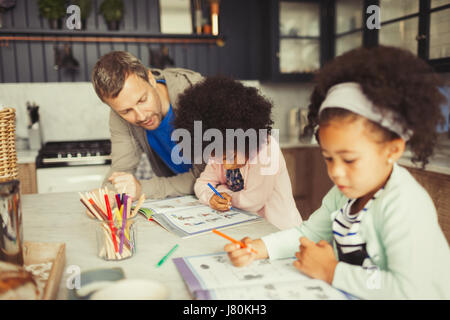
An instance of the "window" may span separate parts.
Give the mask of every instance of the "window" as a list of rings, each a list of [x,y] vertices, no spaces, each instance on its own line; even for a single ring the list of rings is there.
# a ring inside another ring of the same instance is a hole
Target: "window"
[[[379,43],[385,45],[400,47],[408,50],[417,55],[418,45],[416,38],[418,34],[418,29],[419,17],[414,17],[416,18],[412,18],[388,24],[382,25],[379,34]]]
[[[429,59],[437,59],[441,58],[450,57],[450,9],[446,9],[441,11],[432,12],[430,16],[430,38],[429,55]],[[437,2],[450,2],[448,1],[434,1]]]
[[[385,45],[401,47],[410,51],[416,55],[418,52],[418,44],[417,39],[419,28],[419,0],[380,0],[381,28],[379,31],[379,43]]]
[[[320,68],[320,7],[318,3],[310,2],[291,2],[283,1],[279,3],[279,36],[280,40],[279,47],[279,69],[280,73],[309,73]]]
[[[413,14],[417,14],[419,11],[419,0],[380,0],[381,22],[389,21],[395,19],[404,17]]]
[[[336,3],[336,24],[335,28],[336,32],[335,43],[335,55],[338,56],[350,50],[361,46],[363,42],[363,0],[338,0]]]

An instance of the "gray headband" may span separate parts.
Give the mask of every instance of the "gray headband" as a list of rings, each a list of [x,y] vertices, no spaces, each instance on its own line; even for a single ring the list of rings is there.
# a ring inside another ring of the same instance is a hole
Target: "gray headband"
[[[373,104],[366,96],[363,92],[360,85],[354,82],[345,82],[333,86],[328,90],[327,95],[320,107],[319,114],[326,108],[342,108],[351,111],[368,119],[397,134],[406,141],[410,139],[413,133],[412,130],[407,129],[406,125],[402,122],[396,120],[395,113],[389,110],[384,110],[380,112],[378,107]]]

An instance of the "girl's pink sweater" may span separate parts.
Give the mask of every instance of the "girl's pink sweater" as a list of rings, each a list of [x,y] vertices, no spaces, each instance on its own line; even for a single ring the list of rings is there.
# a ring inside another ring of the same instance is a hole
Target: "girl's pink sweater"
[[[226,171],[223,166],[212,159],[208,163],[204,171],[196,181],[194,188],[196,195],[202,203],[209,205],[210,198],[215,194],[207,184],[211,183],[216,189],[220,193],[226,192],[232,196],[232,206],[244,210],[256,213],[278,228],[285,229],[300,225],[302,221],[301,216],[297,208],[293,197],[291,184],[284,157],[276,140],[272,136],[270,142],[262,146],[257,156],[251,161],[247,161],[240,171],[244,180],[244,189],[238,192],[233,192],[227,187],[226,180]]]

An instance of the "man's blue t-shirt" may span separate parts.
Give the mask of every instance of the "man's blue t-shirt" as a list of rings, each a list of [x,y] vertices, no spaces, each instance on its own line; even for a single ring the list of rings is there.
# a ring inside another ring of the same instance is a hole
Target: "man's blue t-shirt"
[[[173,163],[171,156],[172,149],[176,146],[175,142],[171,140],[171,135],[174,129],[172,123],[174,116],[172,109],[171,103],[168,112],[162,120],[158,128],[154,130],[146,130],[147,138],[150,146],[159,156],[170,169],[176,174],[188,172],[192,165],[184,164],[185,163],[177,164]],[[165,84],[165,80],[157,80],[157,81]]]

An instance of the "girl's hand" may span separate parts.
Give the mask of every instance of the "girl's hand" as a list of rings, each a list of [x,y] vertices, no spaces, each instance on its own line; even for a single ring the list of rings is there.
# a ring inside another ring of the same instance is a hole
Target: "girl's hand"
[[[332,246],[327,242],[323,240],[319,241],[317,244],[305,237],[300,237],[300,251],[295,253],[298,260],[293,263],[296,268],[310,277],[323,280],[330,284],[332,284],[335,269],[338,262],[335,257]]]
[[[228,255],[233,265],[238,267],[242,267],[248,265],[255,260],[256,254],[250,250],[253,248],[253,242],[250,238],[246,237],[240,241],[246,245],[243,249],[239,244],[231,243],[227,244],[224,248]]]
[[[231,243],[225,245],[224,249],[227,253],[233,265],[238,267],[242,267],[250,264],[255,260],[268,258],[267,248],[262,240],[260,239],[253,240],[245,236],[241,241],[247,247],[241,248],[239,244]]]
[[[221,194],[224,199],[215,194],[212,196],[209,202],[211,207],[212,208],[219,211],[226,211],[230,210],[232,197],[227,193],[221,193]]]

